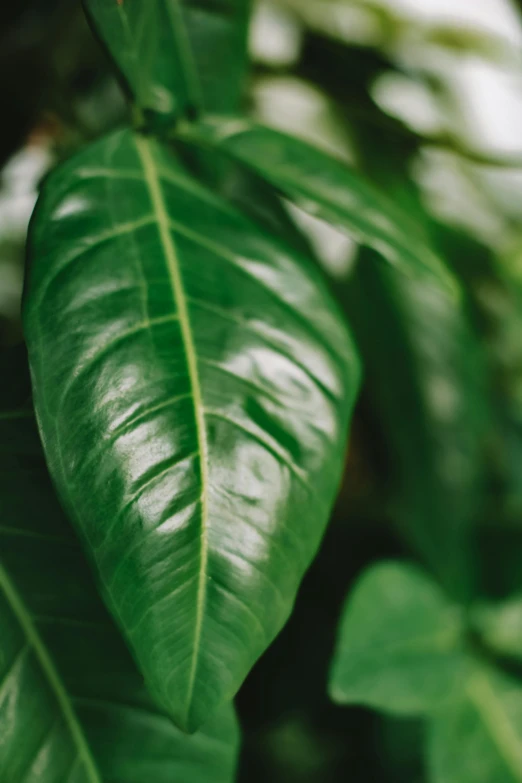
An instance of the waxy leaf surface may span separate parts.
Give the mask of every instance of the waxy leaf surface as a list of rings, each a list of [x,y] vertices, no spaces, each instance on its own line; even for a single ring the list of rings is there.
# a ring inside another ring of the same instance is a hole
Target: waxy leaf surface
[[[302,141],[275,130],[254,124],[242,119],[221,119],[217,118],[200,125],[181,128],[179,132],[182,137],[220,149],[253,170],[270,183],[285,197],[313,215],[345,230],[363,244],[373,248],[393,266],[410,276],[429,275],[434,285],[448,290],[453,296],[458,296],[455,280],[444,264],[428,245],[416,223],[358,172],[325,152]]]
[[[5,394],[0,391],[0,658],[0,780],[4,783],[137,783],[152,781],[156,783],[200,783],[204,780],[233,783],[238,745],[238,730],[232,705],[225,705],[200,732],[190,737],[182,733],[153,703],[119,633],[99,597],[80,546],[56,499],[45,465],[33,415],[24,396],[23,407],[5,408]],[[13,438],[15,425],[23,429],[22,439]],[[32,444],[27,434],[31,428]]]
[[[135,653],[149,686],[181,727],[195,730],[217,706],[233,696],[254,662],[272,640],[289,616],[299,583],[319,544],[342,472],[348,422],[359,380],[358,362],[347,330],[309,260],[268,234],[188,176],[171,153],[145,137],[120,131],[64,164],[47,182],[32,225],[24,318],[39,421],[48,463],[62,498],[86,545],[108,603]]]
[[[247,62],[246,50],[250,0],[219,0],[213,3],[206,0],[90,0],[84,0],[88,16],[105,44],[122,75],[133,98],[139,109],[171,117],[202,110],[216,112],[238,110]]]

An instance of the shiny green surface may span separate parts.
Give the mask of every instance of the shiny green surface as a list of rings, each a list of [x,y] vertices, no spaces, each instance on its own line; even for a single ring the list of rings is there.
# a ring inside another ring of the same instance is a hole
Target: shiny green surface
[[[56,499],[45,466],[32,414],[24,408],[5,408],[5,390],[0,393],[0,553],[0,780],[5,783],[201,783],[206,780],[233,783],[239,737],[233,706],[225,706],[202,731],[190,737],[177,730],[168,717],[154,706],[119,634],[99,598],[80,547]],[[14,425],[25,425],[26,436],[20,441],[12,439]],[[29,447],[27,433],[32,426],[34,440]]]
[[[454,296],[458,295],[453,276],[438,257],[425,242],[419,228],[412,219],[377,190],[357,171],[313,146],[275,130],[253,124],[245,119],[214,118],[199,126],[188,126],[180,130],[180,135],[203,144],[209,144],[224,151],[254,170],[290,200],[306,211],[345,230],[363,244],[373,248],[394,266],[412,277],[420,271],[431,276],[433,284],[447,289]]]
[[[180,726],[195,730],[217,706],[234,695],[252,665],[281,628],[291,610],[298,585],[321,540],[342,471],[348,422],[359,379],[358,361],[346,328],[311,264],[188,177],[170,154],[148,139],[122,131],[89,148],[56,171],[46,184],[30,233],[25,322],[37,411],[48,463],[63,500],[89,552],[107,600],[136,655],[150,686]]]
[[[246,44],[250,0],[221,0],[217,4],[204,0],[83,0],[89,19],[105,44],[122,75],[137,107],[142,110],[172,117],[202,109],[211,112],[236,111],[239,107],[247,61]]]
[[[519,681],[506,677],[498,672],[477,664],[463,683],[461,698],[433,719],[428,732],[427,758],[431,783],[522,783],[522,689]]]
[[[349,596],[343,611],[329,682],[329,691],[332,699],[339,704],[362,704],[394,714],[409,715],[429,713],[451,698],[459,690],[464,668],[462,649],[463,631],[463,617],[459,608],[450,604],[439,589],[426,574],[412,565],[389,562],[370,567],[359,580]]]

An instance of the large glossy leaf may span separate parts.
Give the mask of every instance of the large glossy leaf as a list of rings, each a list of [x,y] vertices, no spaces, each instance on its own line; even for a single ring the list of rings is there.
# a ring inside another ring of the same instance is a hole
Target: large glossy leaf
[[[481,501],[480,488],[483,454],[483,441],[487,417],[486,393],[480,349],[468,324],[465,310],[460,303],[423,276],[408,278],[362,256],[346,293],[346,307],[365,361],[368,394],[388,449],[395,518],[409,543],[419,551],[446,587],[460,599],[467,599],[470,586],[468,538],[471,523]]]
[[[287,620],[301,578],[320,542],[341,474],[348,419],[358,384],[359,364],[343,322],[308,261],[239,214],[187,176],[172,155],[148,139],[124,131],[106,139],[62,166],[46,184],[31,230],[25,321],[38,415],[49,464],[59,491],[87,546],[110,605],[133,648],[150,685],[181,726],[195,729],[219,703],[232,697],[252,665]]]
[[[119,68],[138,107],[143,111],[154,112],[169,117],[200,109],[215,112],[238,110],[246,66],[246,42],[250,0],[219,0],[213,3],[205,0],[88,0],[84,1],[88,15]]]
[[[428,274],[434,283],[447,289],[453,296],[457,296],[457,289],[452,275],[425,241],[421,231],[415,223],[355,170],[326,153],[302,141],[275,130],[253,124],[244,119],[216,119],[197,126],[188,126],[180,129],[179,136],[188,140],[217,147],[255,171],[285,196],[306,211],[346,230],[362,243],[373,248],[394,266],[409,275],[416,276],[420,270],[424,276]]]
[[[410,565],[390,562],[370,567],[359,580],[346,602],[341,619],[337,644],[330,677],[329,690],[334,701],[341,704],[364,704],[391,713],[404,715],[430,713],[458,690],[464,664],[462,651],[463,619],[459,608],[448,603],[444,595],[425,573]]]
[[[428,763],[431,783],[522,783],[522,687],[520,682],[506,677],[492,670],[476,665],[468,679],[463,685],[462,698],[434,718],[429,729]]]
[[[0,404],[0,599],[0,780],[4,783],[142,783],[146,781],[196,783],[206,780],[233,783],[239,733],[232,706],[225,706],[201,732],[189,737],[176,729],[168,717],[154,706],[117,630],[99,598],[80,547],[54,496],[34,427],[34,442],[28,450],[26,432],[22,440],[13,440],[12,424],[26,418],[26,407],[9,409]],[[2,404],[7,396],[0,391]]]

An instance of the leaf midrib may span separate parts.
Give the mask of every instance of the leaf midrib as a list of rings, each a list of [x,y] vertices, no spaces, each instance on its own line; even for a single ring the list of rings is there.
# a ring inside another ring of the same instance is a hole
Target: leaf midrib
[[[60,707],[65,721],[78,751],[78,758],[82,759],[89,783],[103,783],[79,722],[66,690],[24,603],[6,570],[0,562],[0,588],[19,623],[28,642],[35,655]]]
[[[154,158],[150,142],[143,137],[134,136],[153,210],[155,215],[170,281],[174,302],[177,309],[185,353],[194,408],[199,457],[201,490],[201,530],[200,534],[201,546],[192,655],[187,691],[186,720],[189,720],[194,691],[201,640],[206,598],[206,588],[208,564],[208,499],[207,495],[208,481],[208,449],[202,393],[199,376],[198,362],[177,250],[171,232],[169,215],[162,188],[160,173]]]

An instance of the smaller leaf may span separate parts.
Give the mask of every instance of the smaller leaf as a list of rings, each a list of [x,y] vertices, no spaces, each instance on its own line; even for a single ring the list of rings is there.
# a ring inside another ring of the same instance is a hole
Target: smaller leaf
[[[462,698],[437,715],[431,723],[428,744],[428,763],[431,783],[522,783],[522,688],[521,684],[494,671],[476,666],[473,670],[462,693]]]
[[[202,0],[84,0],[87,15],[115,62],[138,108],[170,119],[203,107],[207,112],[236,111],[239,106],[247,63],[247,33],[251,0],[224,0],[212,3]]]
[[[330,155],[304,142],[277,131],[242,120],[230,118],[210,121],[201,126],[185,128],[180,131],[183,137],[196,143],[216,145],[225,152],[255,171],[303,210],[345,230],[360,242],[374,249],[394,266],[410,276],[422,271],[429,273],[434,281],[458,297],[458,289],[453,276],[425,241],[419,226],[356,171]]]
[[[460,647],[463,628],[462,618],[457,607],[448,603],[438,587],[421,570],[406,564],[389,562],[370,567],[358,581],[344,608],[329,684],[330,697],[339,704],[361,704],[399,715],[428,713],[451,695],[458,682],[464,662]]]
[[[142,3],[131,0],[85,0],[84,5],[89,18],[117,65],[135,102],[141,110],[168,116],[179,114],[199,102],[199,87],[195,63],[187,40],[180,3],[161,0],[148,0]]]

